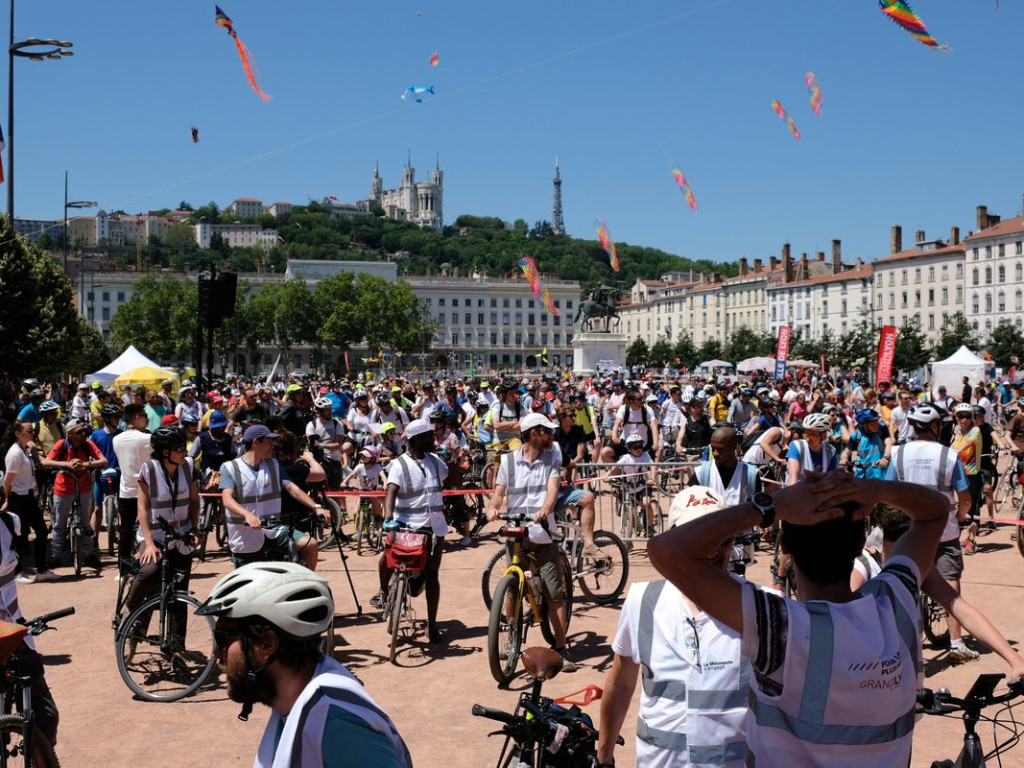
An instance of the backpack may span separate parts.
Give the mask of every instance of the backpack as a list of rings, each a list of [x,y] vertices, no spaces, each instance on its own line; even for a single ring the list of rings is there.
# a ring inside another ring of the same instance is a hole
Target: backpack
[[[647,435],[645,447],[645,451],[650,453],[653,447],[653,435],[648,423],[648,418],[647,413],[648,407],[645,403],[641,403],[641,422],[647,431]],[[626,409],[624,420],[624,424],[635,423],[629,421],[629,416],[632,409],[627,404],[624,406]]]
[[[755,432],[743,436],[740,445],[741,449],[745,452],[754,446],[764,435],[769,429],[760,429],[753,431]]]

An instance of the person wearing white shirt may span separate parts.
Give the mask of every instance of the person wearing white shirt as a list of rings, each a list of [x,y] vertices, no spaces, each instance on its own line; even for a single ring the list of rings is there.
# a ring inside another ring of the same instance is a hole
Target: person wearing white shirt
[[[135,528],[138,516],[138,478],[142,465],[150,459],[152,451],[149,434],[146,430],[147,416],[144,405],[140,403],[132,403],[125,408],[124,417],[127,429],[113,438],[113,447],[121,474],[118,496],[119,529],[118,542],[118,559],[120,571],[123,576],[126,571],[126,562],[130,562],[134,550],[135,538]]]
[[[891,420],[890,431],[895,432],[897,444],[904,444],[915,439],[915,432],[907,418],[914,402],[910,392],[906,390],[901,390],[898,394],[898,406],[891,411]]]
[[[88,390],[88,385],[84,383],[79,384],[77,392],[72,401],[71,412],[70,414],[72,418],[83,420],[89,420],[89,412],[90,396]]]
[[[2,475],[6,501],[3,508],[19,519],[13,544],[22,563],[21,570],[17,577],[20,583],[52,581],[60,577],[48,569],[47,558],[47,542],[48,530],[39,503],[33,456],[36,449],[33,439],[33,425],[30,421],[15,420],[8,428],[4,443],[9,445],[5,458],[6,473]],[[28,553],[28,532],[30,528],[35,533],[34,560],[37,571],[33,574],[24,569]]]

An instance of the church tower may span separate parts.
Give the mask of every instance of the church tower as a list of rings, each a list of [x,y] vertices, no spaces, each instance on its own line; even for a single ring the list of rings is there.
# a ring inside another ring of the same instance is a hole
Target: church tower
[[[370,197],[370,201],[380,204],[382,200],[383,189],[382,180],[379,174],[379,164],[375,164],[375,168],[372,183]]]
[[[554,192],[554,196],[552,218],[552,230],[554,234],[561,235],[565,233],[562,210],[561,187],[561,182],[558,159],[556,156],[555,167],[555,173],[553,181]]]

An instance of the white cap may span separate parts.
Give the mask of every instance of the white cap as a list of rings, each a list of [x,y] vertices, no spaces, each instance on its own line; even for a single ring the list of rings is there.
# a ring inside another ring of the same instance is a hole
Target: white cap
[[[556,425],[550,421],[541,413],[531,413],[521,420],[520,427],[520,432],[524,433],[538,426],[544,427],[553,431],[556,429]]]
[[[410,439],[418,435],[426,433],[433,433],[434,429],[430,423],[423,419],[417,419],[408,423],[405,433],[406,438]]]
[[[677,494],[671,503],[668,515],[668,523],[670,528],[693,521],[709,513],[722,509],[724,504],[723,498],[716,492],[710,488],[703,486],[693,486],[685,489]]]

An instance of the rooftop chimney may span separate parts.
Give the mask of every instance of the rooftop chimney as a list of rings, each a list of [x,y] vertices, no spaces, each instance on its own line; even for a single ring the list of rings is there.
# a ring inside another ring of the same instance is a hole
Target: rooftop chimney
[[[979,233],[989,226],[989,218],[987,206],[979,205],[976,209],[976,226]]]
[[[833,273],[837,274],[842,271],[841,248],[841,241],[838,239],[833,239],[831,244],[832,246],[832,257]]]
[[[755,273],[760,273],[763,269],[763,262],[761,258],[757,258],[753,260],[754,270]]]
[[[782,260],[784,272],[784,282],[789,283],[794,279],[793,262],[791,255],[791,250],[789,242],[782,245]]]
[[[745,276],[748,271],[748,263],[746,257],[741,257],[739,260],[739,276]]]
[[[857,258],[856,269],[860,271],[863,267],[863,262],[862,258],[858,256]]]
[[[915,231],[915,245],[918,246],[925,242],[925,231],[921,230]]]
[[[953,226],[952,228],[951,226],[949,245],[955,246],[960,244],[960,234],[959,227]]]
[[[770,256],[770,269],[774,271],[778,267],[779,261],[778,257],[774,256]]]
[[[818,251],[817,254],[817,259],[818,261],[823,263],[825,259],[825,255],[824,251]]]
[[[810,272],[809,265],[808,256],[805,251],[802,255],[800,265],[800,280],[807,280],[810,276]]]
[[[890,253],[894,254],[902,252],[902,231],[900,226],[896,225],[891,228],[890,247]]]

